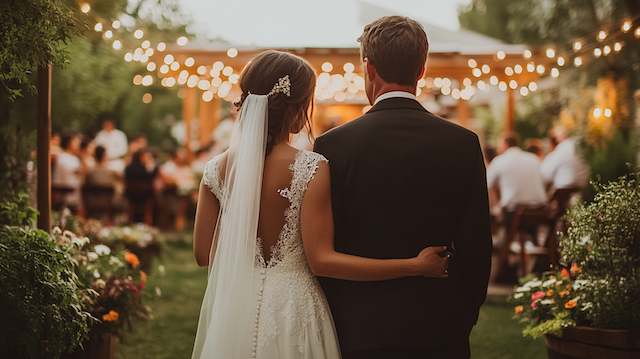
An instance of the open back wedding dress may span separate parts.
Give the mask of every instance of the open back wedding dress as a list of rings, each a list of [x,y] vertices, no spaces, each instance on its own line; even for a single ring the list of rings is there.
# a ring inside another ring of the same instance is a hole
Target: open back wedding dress
[[[261,239],[256,238],[266,137],[266,116],[267,96],[249,95],[242,107],[234,138],[224,164],[225,157],[219,156],[208,162],[205,168],[203,181],[219,201],[221,209],[213,245],[208,284],[201,312],[193,359],[243,359],[247,358],[270,359],[336,359],[340,357],[335,329],[326,300],[318,283],[307,265],[300,230],[300,214],[303,196],[321,161],[327,161],[323,156],[309,151],[299,151],[289,169],[293,177],[289,186],[277,192],[290,203],[284,214],[284,224],[267,260],[263,256]],[[225,176],[220,170],[226,166]]]

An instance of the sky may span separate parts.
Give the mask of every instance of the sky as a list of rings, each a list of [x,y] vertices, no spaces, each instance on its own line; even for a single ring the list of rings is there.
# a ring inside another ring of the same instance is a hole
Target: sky
[[[235,44],[270,46],[280,45],[294,47],[298,44],[313,42],[316,46],[342,44],[346,46],[355,44],[355,40],[362,30],[358,20],[362,3],[388,8],[397,13],[418,18],[429,23],[453,30],[458,29],[457,8],[471,0],[182,0],[180,4],[183,12],[193,20],[193,26],[189,29],[199,35],[210,37],[221,37]]]

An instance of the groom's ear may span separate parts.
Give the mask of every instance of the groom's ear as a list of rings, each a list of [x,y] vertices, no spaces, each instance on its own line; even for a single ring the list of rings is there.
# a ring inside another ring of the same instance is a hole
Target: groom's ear
[[[377,71],[374,65],[369,62],[367,58],[363,59],[364,69],[368,77],[369,81],[374,81],[377,77]]]

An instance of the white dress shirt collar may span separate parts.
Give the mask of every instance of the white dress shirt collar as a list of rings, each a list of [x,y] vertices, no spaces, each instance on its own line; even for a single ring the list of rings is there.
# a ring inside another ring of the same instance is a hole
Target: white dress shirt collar
[[[409,99],[418,100],[417,99],[416,95],[408,92],[402,91],[392,91],[381,94],[377,97],[374,102],[374,105],[378,103],[383,100],[391,98],[405,98]]]

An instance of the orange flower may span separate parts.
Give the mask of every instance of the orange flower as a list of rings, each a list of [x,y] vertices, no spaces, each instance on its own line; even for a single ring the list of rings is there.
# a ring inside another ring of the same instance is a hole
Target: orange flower
[[[110,322],[117,321],[119,318],[119,314],[118,312],[114,310],[110,310],[106,315],[105,313],[102,317],[102,320],[106,322]]]
[[[547,298],[548,297],[552,297],[554,293],[553,289],[548,289],[546,293]]]
[[[524,307],[521,305],[519,305],[514,308],[514,311],[516,315],[520,315],[524,311]]]
[[[575,308],[577,304],[577,300],[576,299],[572,299],[568,301],[564,304],[565,309],[571,309]]]
[[[564,291],[560,291],[559,294],[559,295],[561,298],[566,296],[569,295],[570,291],[569,293],[569,290],[562,290]]]
[[[560,273],[563,278],[567,278],[570,277],[570,272],[565,268],[563,268]]]
[[[579,267],[577,263],[573,263],[570,270],[571,270],[571,273],[575,275],[581,272],[581,268]]]
[[[124,256],[126,261],[134,268],[136,268],[138,267],[140,263],[139,259],[134,253],[130,252],[125,252]]]
[[[140,271],[140,283],[139,285],[140,289],[144,288],[146,284],[147,280],[147,275],[144,271]]]

